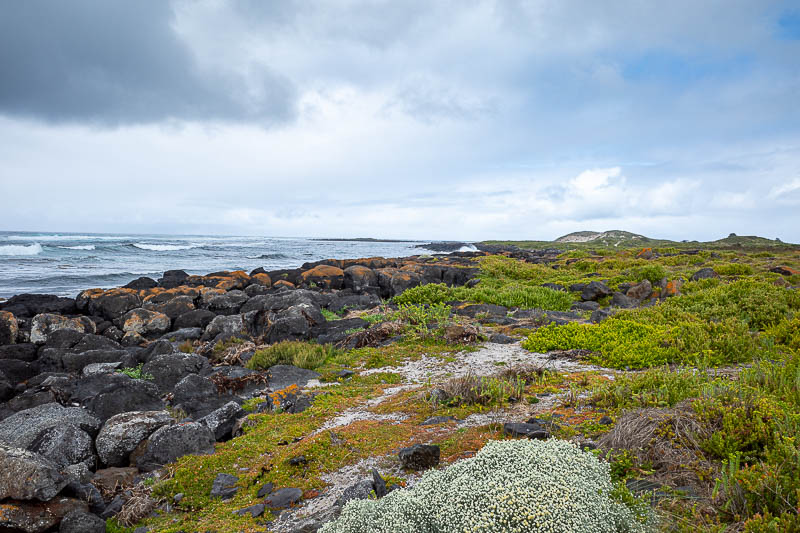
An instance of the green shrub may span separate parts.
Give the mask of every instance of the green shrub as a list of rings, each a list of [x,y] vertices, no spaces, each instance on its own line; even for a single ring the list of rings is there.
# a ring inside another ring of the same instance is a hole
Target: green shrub
[[[721,275],[749,275],[753,274],[753,269],[750,265],[737,263],[726,263],[720,264],[714,266],[714,271]]]
[[[555,533],[598,533],[645,532],[653,529],[649,508],[639,505],[628,506],[611,497],[615,489],[610,479],[610,469],[607,463],[567,442],[552,439],[547,441],[489,441],[474,457],[460,461],[443,470],[429,470],[412,489],[394,491],[380,500],[353,500],[346,505],[338,519],[323,526],[319,533],[444,533],[470,531],[489,533],[528,533],[532,531]]]
[[[155,377],[151,374],[142,372],[143,364],[141,363],[135,367],[128,367],[116,370],[116,371],[134,379],[147,380],[153,380]]]
[[[267,369],[272,366],[279,364],[286,364],[308,369],[314,369],[322,366],[325,362],[338,354],[338,350],[331,345],[322,345],[314,343],[297,341],[283,341],[255,352],[252,358],[247,363],[245,367],[256,370]]]
[[[454,289],[441,282],[440,284],[428,284],[416,286],[406,290],[399,295],[394,297],[394,302],[399,305],[422,304],[436,304],[443,303],[454,300]]]
[[[671,407],[686,399],[698,396],[708,381],[706,374],[693,369],[683,368],[672,369],[668,366],[655,368],[639,373],[622,375],[613,380],[597,386],[592,392],[591,402],[595,405],[603,407],[618,409],[622,408]]]
[[[442,303],[430,304],[432,305],[414,304],[401,304],[396,315],[397,318],[407,324],[407,330],[410,334],[418,336],[425,337],[429,335],[431,326],[435,324],[438,330],[449,324],[451,311],[451,307]]]
[[[333,321],[341,319],[341,317],[335,313],[327,309],[321,309],[321,313],[326,320],[327,321]]]
[[[649,281],[654,285],[660,282],[663,278],[667,277],[668,274],[666,270],[661,264],[651,263],[646,265],[634,268],[633,271],[633,279],[638,282],[645,280]]]

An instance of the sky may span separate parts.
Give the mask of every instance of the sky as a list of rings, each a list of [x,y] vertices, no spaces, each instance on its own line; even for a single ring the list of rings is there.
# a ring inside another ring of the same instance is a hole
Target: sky
[[[623,229],[658,238],[710,240],[736,233],[800,242],[800,1],[726,0],[653,2],[576,0],[292,0],[265,2],[258,0],[27,0],[0,2],[0,230],[438,239],[552,239],[571,231]]]

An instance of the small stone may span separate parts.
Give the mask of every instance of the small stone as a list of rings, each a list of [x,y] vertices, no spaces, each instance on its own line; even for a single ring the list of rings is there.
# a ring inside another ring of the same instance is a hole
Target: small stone
[[[420,425],[434,425],[441,424],[453,421],[457,421],[456,417],[450,416],[434,416],[427,419],[420,423]]]
[[[354,371],[353,371],[349,369],[344,369],[334,374],[338,377],[343,378],[348,378],[354,375]]]
[[[388,492],[386,484],[384,479],[380,475],[376,469],[372,469],[371,473],[373,478],[373,486],[376,495],[379,499],[385,496]]]
[[[374,490],[372,481],[368,480],[362,480],[346,488],[340,497],[336,501],[337,506],[342,507],[351,500],[368,499]]]
[[[98,516],[81,510],[74,510],[67,514],[60,523],[59,530],[60,533],[105,533],[106,529],[106,522]]]
[[[598,420],[598,423],[604,425],[609,425],[613,423],[613,419],[609,416],[605,415]]]
[[[255,518],[262,515],[265,509],[265,504],[256,504],[237,510],[233,511],[231,513],[239,516],[243,516],[248,514],[252,517]]]
[[[229,474],[219,473],[214,480],[210,494],[211,498],[220,498],[224,500],[231,499],[238,491],[238,487],[235,485],[238,481],[238,477]]]
[[[401,463],[404,468],[416,470],[423,470],[438,465],[440,457],[440,449],[438,445],[427,445],[415,444],[413,446],[401,449],[398,454]]]
[[[271,509],[285,509],[290,507],[300,501],[302,497],[302,491],[298,488],[282,488],[273,492],[264,500],[264,504]]]
[[[257,493],[257,497],[259,498],[263,498],[270,494],[274,489],[274,484],[270,482],[268,482],[259,489]]]
[[[173,496],[173,502],[177,504],[178,503],[180,503],[184,497],[184,493],[178,493]]]
[[[303,465],[307,464],[308,462],[307,458],[305,456],[301,455],[302,456],[297,456],[292,458],[288,460],[288,464],[292,466],[296,466]]]
[[[522,423],[505,423],[503,426],[504,433],[513,437],[526,437],[532,439],[546,439],[550,437],[550,433],[540,424]]]

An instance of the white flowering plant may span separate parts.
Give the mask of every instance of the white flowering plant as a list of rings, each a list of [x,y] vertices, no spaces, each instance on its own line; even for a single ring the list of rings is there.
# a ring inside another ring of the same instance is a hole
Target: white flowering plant
[[[611,481],[609,464],[565,441],[551,439],[546,441],[528,440],[490,441],[474,457],[460,461],[445,469],[428,471],[416,485],[407,490],[396,490],[379,500],[353,500],[346,505],[338,519],[323,526],[319,533],[442,533],[463,532],[486,533],[645,533],[654,530],[654,516],[646,504],[626,504],[613,497],[614,487]]]

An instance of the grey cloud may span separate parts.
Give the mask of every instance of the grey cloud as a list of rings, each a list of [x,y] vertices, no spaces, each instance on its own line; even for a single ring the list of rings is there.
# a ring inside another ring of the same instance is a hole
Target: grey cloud
[[[0,113],[12,116],[27,116],[54,122],[90,122],[107,125],[158,122],[171,119],[186,120],[218,119],[273,122],[289,119],[293,115],[295,92],[291,83],[265,68],[243,74],[234,72],[204,71],[198,67],[190,51],[172,28],[174,10],[168,2],[157,0],[82,0],[62,1],[28,0],[4,3],[0,24],[0,64],[4,68],[0,80]]]

